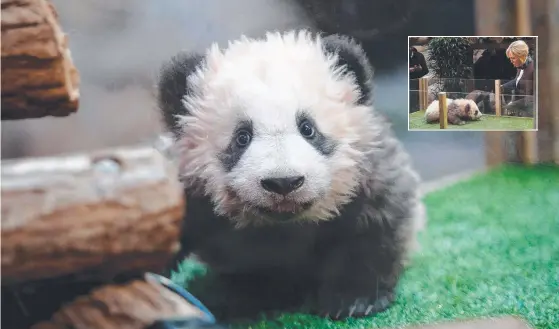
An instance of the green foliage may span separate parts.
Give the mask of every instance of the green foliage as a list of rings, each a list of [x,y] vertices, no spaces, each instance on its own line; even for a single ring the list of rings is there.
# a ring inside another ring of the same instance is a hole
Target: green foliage
[[[442,78],[468,78],[471,73],[472,58],[469,57],[470,43],[466,38],[454,37],[437,37],[430,40],[429,45],[429,54],[428,59],[433,69],[438,76]]]
[[[450,94],[449,98],[461,98],[461,95],[454,95],[451,93],[459,93],[463,92],[464,86],[462,79],[468,79],[472,76],[473,59],[470,50],[470,44],[467,38],[453,37],[434,37],[429,42],[429,54],[427,59],[430,63],[431,67],[435,74],[441,81],[443,90]]]

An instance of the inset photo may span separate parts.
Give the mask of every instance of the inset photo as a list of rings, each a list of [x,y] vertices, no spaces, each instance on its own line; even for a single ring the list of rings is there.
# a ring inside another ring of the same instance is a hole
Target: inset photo
[[[408,40],[409,48],[409,112],[408,129],[412,131],[439,130],[498,131],[537,131],[537,57],[538,51],[537,36],[463,37],[422,37],[410,36]]]

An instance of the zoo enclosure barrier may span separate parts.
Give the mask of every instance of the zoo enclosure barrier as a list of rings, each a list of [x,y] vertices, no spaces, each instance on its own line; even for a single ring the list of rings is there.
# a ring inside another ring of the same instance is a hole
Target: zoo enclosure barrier
[[[424,111],[433,101],[437,100],[438,93],[445,92],[447,98],[455,99],[462,98],[470,99],[476,102],[480,111],[486,115],[524,117],[535,117],[536,101],[533,94],[519,94],[512,91],[501,91],[500,86],[508,81],[489,79],[438,78],[436,77],[425,77],[409,81],[411,86],[418,86],[410,89],[410,107],[409,112]]]

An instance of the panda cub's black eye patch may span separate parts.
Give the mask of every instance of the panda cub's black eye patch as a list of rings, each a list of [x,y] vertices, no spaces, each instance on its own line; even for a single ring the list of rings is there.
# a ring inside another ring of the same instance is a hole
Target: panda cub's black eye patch
[[[228,172],[232,170],[236,165],[239,161],[246,150],[252,141],[254,132],[252,121],[246,120],[238,123],[232,134],[231,139],[226,149],[221,152],[218,157],[224,168]]]
[[[331,155],[334,151],[337,145],[335,141],[331,138],[322,133],[318,128],[315,122],[309,114],[303,111],[297,113],[296,122],[298,130],[302,137],[304,137],[310,145],[314,147],[317,151],[323,155],[327,156]]]

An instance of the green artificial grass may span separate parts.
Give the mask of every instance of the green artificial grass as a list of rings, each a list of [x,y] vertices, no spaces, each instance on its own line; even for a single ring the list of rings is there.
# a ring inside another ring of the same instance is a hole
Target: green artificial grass
[[[465,130],[469,129],[474,130],[525,130],[535,129],[534,118],[502,116],[498,117],[493,115],[484,115],[481,120],[468,122],[464,125],[448,125],[448,130]],[[417,111],[409,114],[409,129],[412,130],[418,129],[422,130],[431,129],[440,129],[440,126],[439,122],[431,124],[426,123],[424,117],[425,111]]]
[[[429,217],[427,229],[420,234],[421,250],[414,255],[412,264],[406,271],[399,284],[397,302],[385,312],[363,319],[351,319],[336,322],[305,314],[285,314],[277,318],[253,323],[249,328],[258,329],[286,328],[343,329],[397,327],[473,318],[507,315],[516,315],[527,320],[529,324],[538,329],[559,329],[559,166],[543,166],[529,167],[505,166],[444,189],[430,193],[425,199]],[[183,264],[180,272],[173,275],[174,282],[183,283],[196,275],[204,275],[205,270],[201,265]]]

